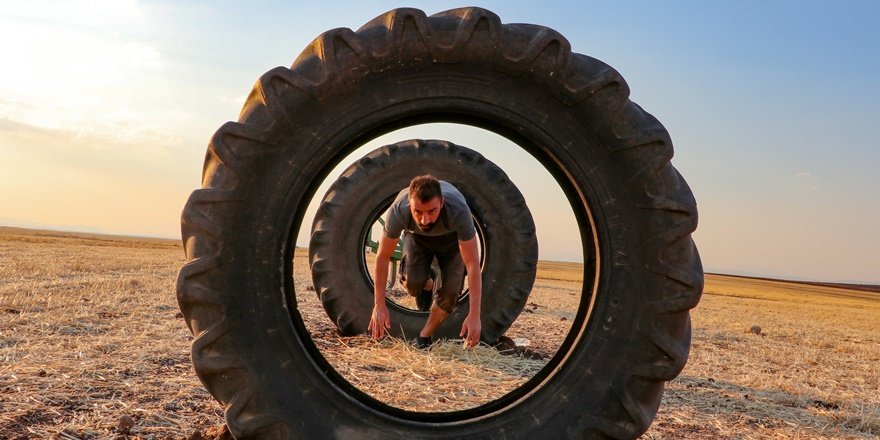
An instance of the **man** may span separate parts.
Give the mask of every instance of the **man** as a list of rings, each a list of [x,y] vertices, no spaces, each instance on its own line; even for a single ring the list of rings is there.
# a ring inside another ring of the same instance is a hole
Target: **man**
[[[450,183],[438,180],[429,174],[413,178],[409,187],[401,191],[390,207],[378,248],[374,274],[374,307],[368,328],[373,338],[381,338],[391,326],[385,295],[390,258],[403,231],[404,260],[401,265],[401,280],[411,295],[418,297],[434,290],[434,302],[430,307],[428,319],[415,341],[419,348],[430,348],[433,333],[456,307],[466,273],[471,274],[469,281],[469,312],[463,323],[460,334],[464,338],[466,347],[474,347],[479,343],[481,330],[480,310],[481,304],[481,274],[476,233],[471,213],[462,194]],[[442,275],[442,286],[434,289],[430,266],[435,257],[438,261]]]

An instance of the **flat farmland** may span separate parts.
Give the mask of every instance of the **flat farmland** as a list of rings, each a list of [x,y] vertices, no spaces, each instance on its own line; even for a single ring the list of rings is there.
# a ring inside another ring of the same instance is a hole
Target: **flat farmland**
[[[223,409],[203,387],[192,369],[189,352],[192,337],[178,309],[174,289],[177,273],[185,259],[178,241],[0,228],[0,438],[96,439],[101,438],[224,438]],[[880,297],[870,286],[830,286],[709,274],[701,303],[692,313],[693,336],[690,360],[681,375],[667,385],[660,411],[644,439],[705,438],[876,438],[880,433]],[[463,351],[458,341],[442,342],[429,351],[417,351],[399,339],[372,340],[363,336],[340,337],[324,313],[311,286],[304,250],[298,250],[294,263],[294,278],[301,314],[317,346],[340,374],[368,394],[393,406],[420,411],[448,411],[481,405],[517,387],[542,368],[567,333],[581,292],[581,265],[541,261],[535,286],[525,310],[507,334],[520,345],[505,352],[489,347]]]

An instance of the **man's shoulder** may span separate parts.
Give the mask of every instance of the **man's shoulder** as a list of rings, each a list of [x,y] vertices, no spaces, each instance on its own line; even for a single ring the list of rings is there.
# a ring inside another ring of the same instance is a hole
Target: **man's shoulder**
[[[397,196],[388,209],[386,216],[384,230],[389,237],[397,237],[403,229],[405,229],[409,222],[410,213],[408,197],[408,188],[399,192]]]
[[[446,182],[445,187],[441,186],[444,196],[445,203],[447,213],[446,214],[448,229],[457,231],[459,240],[467,240],[473,237],[474,231],[474,225],[470,208],[464,196],[455,186],[450,183]],[[445,182],[441,181],[441,185]]]
[[[454,185],[441,179],[441,189],[445,202],[457,210],[470,210],[465,197]]]
[[[407,208],[406,210],[408,213],[409,199],[408,195],[409,189],[405,188],[399,192],[389,208],[393,211],[402,207]]]

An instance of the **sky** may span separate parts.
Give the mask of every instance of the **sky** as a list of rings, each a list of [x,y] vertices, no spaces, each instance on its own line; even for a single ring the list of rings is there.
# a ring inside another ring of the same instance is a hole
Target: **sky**
[[[826,281],[880,283],[880,38],[880,1],[749,0],[726,2],[674,1],[538,2],[489,1],[476,4],[497,13],[503,22],[537,23],[557,30],[569,40],[573,51],[595,57],[617,69],[630,85],[631,99],[658,118],[670,132],[676,152],[672,162],[685,178],[697,198],[700,221],[694,236],[707,272]],[[198,188],[207,142],[224,121],[235,120],[255,79],[275,66],[289,66],[310,41],[324,31],[341,26],[354,29],[394,7],[412,6],[431,14],[467,4],[437,1],[402,4],[380,1],[302,2],[298,1],[192,2],[108,0],[2,2],[0,17],[0,225],[180,238],[180,213],[188,195]],[[542,260],[577,260],[581,258],[573,216],[557,184],[527,153],[501,154],[508,140],[473,127],[436,124],[405,129],[369,143],[342,162],[333,174],[375,147],[407,138],[442,138],[475,149],[503,168],[523,193],[535,218]],[[308,228],[301,229],[297,243],[307,244]]]

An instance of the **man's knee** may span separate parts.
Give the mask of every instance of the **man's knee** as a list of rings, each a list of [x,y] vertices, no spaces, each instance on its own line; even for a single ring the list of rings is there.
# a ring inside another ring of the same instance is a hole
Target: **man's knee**
[[[426,283],[430,278],[425,274],[407,274],[402,280],[403,286],[407,289],[408,293],[413,296],[416,296],[422,292]]]
[[[464,274],[463,267],[459,269],[450,266],[450,273],[444,272],[443,281],[435,293],[435,301],[439,307],[448,313],[453,313],[458,305],[458,300],[463,290],[464,278]]]
[[[435,295],[435,302],[439,308],[448,314],[453,314],[457,306],[458,294],[449,294],[441,295],[441,292],[438,291]]]

